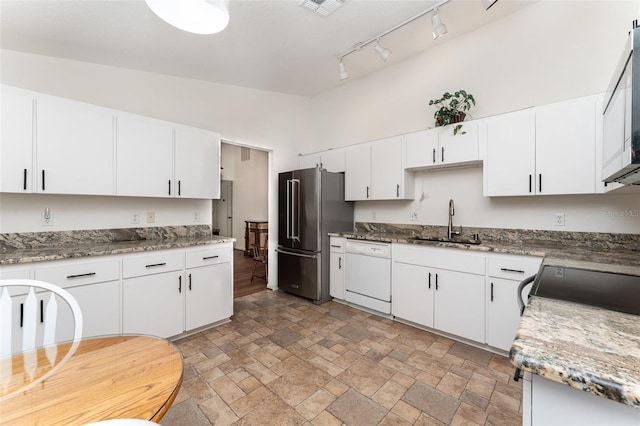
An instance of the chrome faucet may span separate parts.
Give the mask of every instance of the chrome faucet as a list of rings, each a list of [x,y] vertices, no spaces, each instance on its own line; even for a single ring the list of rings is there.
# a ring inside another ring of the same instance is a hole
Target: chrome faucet
[[[452,199],[450,199],[449,204],[449,208],[447,238],[451,239],[452,235],[458,235],[461,233],[459,232],[454,232],[453,229],[453,223],[452,219],[455,214],[454,203]]]

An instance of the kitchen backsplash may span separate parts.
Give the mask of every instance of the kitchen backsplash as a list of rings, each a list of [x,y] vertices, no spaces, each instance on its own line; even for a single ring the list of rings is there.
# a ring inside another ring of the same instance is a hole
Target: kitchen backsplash
[[[175,226],[140,228],[106,229],[48,232],[12,233],[0,234],[0,251],[5,251],[13,249],[33,249],[49,247],[53,245],[71,245],[86,244],[88,240],[95,244],[132,241],[147,240],[165,240],[186,237],[194,237],[210,235],[212,231],[210,225],[194,225],[192,226]]]
[[[464,227],[454,226],[454,231],[461,231],[461,236],[470,238],[476,233],[481,241],[493,241],[513,245],[533,243],[537,246],[547,245],[551,248],[562,246],[602,251],[615,250],[625,250],[640,251],[640,234],[579,232],[492,228]],[[447,235],[447,226],[405,224],[399,224],[355,222],[355,231],[359,233],[388,234],[401,236],[408,235],[412,236],[437,234],[443,236]]]

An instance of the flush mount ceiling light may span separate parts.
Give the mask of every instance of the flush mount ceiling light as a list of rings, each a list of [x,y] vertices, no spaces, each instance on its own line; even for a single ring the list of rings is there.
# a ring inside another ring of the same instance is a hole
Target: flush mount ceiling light
[[[341,60],[346,56],[359,50],[363,47],[371,43],[376,42],[374,49],[379,55],[382,60],[386,62],[392,53],[391,50],[380,45],[379,39],[390,33],[427,14],[433,11],[435,11],[432,21],[434,28],[434,38],[436,38],[436,27],[438,32],[438,37],[447,32],[446,26],[442,22],[437,12],[437,8],[449,2],[451,0],[441,0],[428,9],[408,19],[385,31],[363,42],[356,43],[353,47],[338,56],[339,63],[340,77],[341,81],[349,77]],[[342,78],[344,74],[346,77]]]
[[[392,51],[390,49],[386,48],[385,48],[381,45],[379,40],[376,40],[376,44],[374,48],[374,49],[378,54],[383,62],[386,62],[391,55]]]
[[[497,0],[482,0],[483,5],[485,8],[485,10],[487,10],[497,2]]]
[[[229,21],[229,14],[227,8],[227,1],[207,0],[145,0],[148,7],[160,18],[171,25],[184,31],[197,34],[212,34],[217,33],[225,29]]]
[[[433,13],[431,20],[432,18],[433,36],[434,40],[447,33],[447,29],[446,25],[443,24],[441,19],[438,13],[438,9],[437,6],[434,10],[434,15]]]

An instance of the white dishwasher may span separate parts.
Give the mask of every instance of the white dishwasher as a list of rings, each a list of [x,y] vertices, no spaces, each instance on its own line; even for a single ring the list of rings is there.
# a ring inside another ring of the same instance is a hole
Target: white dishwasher
[[[370,242],[351,240],[347,239],[345,249],[346,254],[345,277],[346,301],[352,303],[387,314],[391,314],[391,252],[389,243]]]

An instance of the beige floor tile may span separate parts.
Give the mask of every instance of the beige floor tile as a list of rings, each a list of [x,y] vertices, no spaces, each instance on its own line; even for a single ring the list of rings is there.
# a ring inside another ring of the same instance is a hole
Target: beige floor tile
[[[457,417],[462,417],[477,424],[483,425],[485,422],[487,417],[487,413],[483,410],[477,407],[468,404],[463,402],[459,407],[454,418]]]
[[[495,387],[496,382],[495,380],[474,372],[470,378],[466,388],[470,391],[484,398],[489,399]]]
[[[352,364],[352,366],[337,377],[341,381],[366,396],[371,396],[388,380],[395,374],[394,370],[383,366],[365,357],[363,357]]]
[[[401,400],[392,407],[391,411],[411,423],[413,423],[417,420],[421,413],[422,412],[411,405]]]
[[[262,386],[264,385],[259,381],[259,380],[252,376],[250,376],[238,383],[239,387],[247,394]]]
[[[384,418],[387,413],[386,409],[375,402],[354,390],[352,388],[334,401],[326,410],[339,419],[347,425],[352,426],[365,426],[376,425]]]
[[[312,364],[333,377],[335,377],[344,371],[344,368],[338,366],[324,358],[320,356],[317,356],[308,361]]]
[[[296,411],[303,416],[306,420],[310,421],[317,417],[322,412],[332,403],[336,400],[336,396],[324,389],[319,389],[319,390],[295,407]]]
[[[204,414],[212,424],[223,426],[230,425],[239,419],[237,416],[219,396],[215,396],[199,404],[200,408]]]
[[[247,394],[233,382],[227,375],[221,378],[214,381],[210,385],[215,391],[225,402],[225,403],[230,404]]]
[[[413,424],[405,419],[391,412],[390,411],[383,419],[379,424],[381,426],[410,426]]]
[[[289,405],[285,402],[278,398],[274,398],[268,402],[260,405],[239,420],[235,425],[240,426],[250,426],[270,424],[270,425],[289,426],[300,426],[305,424],[306,420]]]
[[[324,387],[324,388],[337,397],[342,395],[344,393],[349,389],[349,387],[340,381],[336,379],[329,381]]]
[[[216,393],[210,386],[206,381],[199,376],[193,378],[183,382],[182,386],[188,393],[191,398],[197,403],[203,401],[216,395]]]
[[[261,386],[243,397],[238,399],[231,404],[230,407],[238,417],[243,417],[251,411],[261,405],[277,398],[277,396],[267,388],[265,386]]]
[[[371,398],[372,399],[379,404],[389,410],[393,408],[398,401],[400,400],[407,390],[407,387],[402,386],[394,381],[386,381],[380,388]]]
[[[456,398],[459,398],[466,387],[468,380],[455,374],[449,372],[448,371],[435,388],[443,392]]]
[[[404,374],[400,372],[398,372],[390,379],[397,383],[406,388],[408,388],[415,382],[415,378],[412,377]]]

